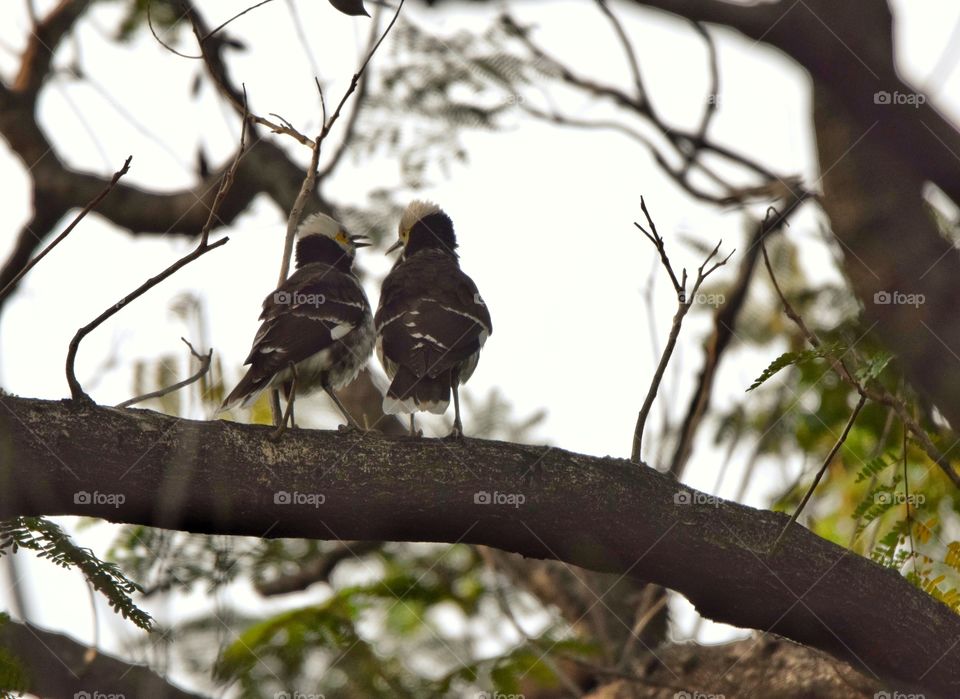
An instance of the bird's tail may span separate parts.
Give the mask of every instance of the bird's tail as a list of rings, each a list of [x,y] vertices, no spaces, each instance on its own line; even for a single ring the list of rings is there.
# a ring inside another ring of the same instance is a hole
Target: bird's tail
[[[220,413],[238,406],[245,408],[253,404],[262,392],[269,387],[269,376],[256,375],[252,367],[224,400],[217,412]]]
[[[427,375],[419,377],[410,369],[400,366],[388,389],[383,401],[383,409],[386,414],[409,413],[420,411],[442,414],[446,411],[450,400],[450,378],[447,372],[435,377]]]

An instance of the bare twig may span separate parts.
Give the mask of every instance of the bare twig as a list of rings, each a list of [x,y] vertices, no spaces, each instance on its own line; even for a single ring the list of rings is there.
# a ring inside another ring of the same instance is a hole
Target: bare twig
[[[205,375],[209,370],[211,365],[213,352],[212,347],[207,354],[203,355],[198,354],[190,342],[184,338],[180,338],[188,347],[192,355],[200,361],[200,366],[196,373],[181,381],[167,387],[144,394],[127,400],[117,404],[116,408],[125,408],[149,399],[162,397],[187,386],[197,381]]]
[[[199,244],[192,252],[178,260],[158,275],[149,279],[134,291],[106,310],[90,323],[79,329],[69,344],[66,366],[67,379],[73,399],[91,401],[90,397],[84,392],[75,375],[75,361],[80,342],[87,335],[129,303],[135,300],[183,267],[210,251],[228,242],[229,238],[225,237],[213,244],[209,244],[209,233],[217,217],[217,213],[233,183],[238,165],[245,149],[246,117],[242,121],[240,146],[232,164],[224,174],[218,191],[211,206],[207,220],[202,229]],[[244,117],[246,116],[246,94],[244,89],[243,107]]]
[[[252,6],[248,7],[242,11],[236,14],[212,30],[206,33],[200,40],[201,44],[215,34],[240,17],[251,11],[260,7],[272,1],[273,0],[262,0],[262,1]]]
[[[632,44],[621,22],[609,7],[606,0],[596,0],[601,11],[610,21],[623,48],[634,83],[637,99],[643,103],[652,116],[654,111],[647,92],[644,86],[638,60]]]
[[[69,344],[66,366],[67,379],[73,400],[80,400],[91,401],[90,397],[84,392],[75,375],[75,361],[79,346],[83,338],[124,307],[138,298],[188,264],[210,251],[228,242],[229,238],[225,237],[210,245],[201,244],[188,255],[181,258],[159,274],[149,279],[135,290],[107,309],[91,322],[79,329]]]
[[[678,297],[678,307],[673,319],[668,339],[639,413],[634,433],[631,460],[639,464],[642,457],[642,438],[645,424],[662,379],[675,347],[681,328],[683,319],[690,309],[698,291],[703,282],[710,274],[729,260],[733,253],[707,267],[717,254],[722,241],[713,249],[700,266],[689,295],[686,290],[687,272],[683,269],[679,280],[666,253],[664,244],[646,207],[644,200],[641,196],[641,207],[651,229],[650,233],[638,223],[634,223],[656,247],[664,267],[668,272]]]
[[[233,161],[221,180],[220,186],[210,209],[208,218],[201,231],[200,247],[206,247],[211,229],[216,219],[217,214],[224,199],[234,183],[235,175],[239,163],[245,152],[247,123],[247,98],[245,85],[243,85],[243,113],[241,123],[240,144]]]
[[[782,213],[771,207],[763,220],[757,223],[741,263],[737,277],[728,290],[724,304],[718,308],[714,315],[713,330],[706,343],[706,356],[684,418],[679,429],[668,472],[680,478],[691,453],[695,435],[707,411],[720,360],[734,338],[734,330],[740,311],[745,303],[762,241],[780,227],[789,225],[788,219],[809,196],[801,190],[791,194],[787,205]]]
[[[105,198],[116,185],[120,178],[128,172],[132,156],[128,156],[121,169],[117,171],[104,189],[82,209],[65,230],[52,241],[35,257],[20,270],[0,291],[0,302],[18,284],[21,279],[55,247],[70,234],[77,225],[101,200]]]
[[[791,517],[771,547],[770,554],[775,554],[789,529],[796,521],[816,489],[826,470],[845,441],[855,421],[866,401],[866,395],[861,394],[856,405],[847,422],[840,436],[824,460],[813,482]]]
[[[323,143],[339,116],[343,107],[355,90],[373,56],[396,22],[405,1],[401,0],[390,23],[370,50],[360,67],[354,74],[348,87],[330,118],[326,118],[326,104],[319,81],[315,80],[320,95],[323,120],[321,131],[312,143],[311,161],[297,197],[289,213],[280,270],[277,286],[282,285],[288,278],[295,235],[307,200],[315,188],[320,151]],[[271,395],[271,403],[275,425],[279,426],[283,417],[279,410],[279,395],[277,389],[273,389]]]
[[[149,30],[157,42],[166,50],[180,57],[193,60],[202,59],[203,55],[194,56],[182,53],[171,46],[162,39],[158,34],[153,24],[151,8],[152,6],[152,0],[147,0],[146,11],[146,17]]]

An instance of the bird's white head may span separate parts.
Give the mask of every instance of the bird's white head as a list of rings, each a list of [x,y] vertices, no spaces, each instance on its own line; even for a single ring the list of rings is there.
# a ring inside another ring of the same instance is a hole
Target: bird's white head
[[[402,249],[404,256],[415,249],[434,248],[442,249],[455,256],[454,250],[457,246],[452,222],[447,214],[435,203],[422,200],[412,200],[403,212],[398,228],[398,240],[387,252]],[[411,234],[417,239],[411,242]]]
[[[334,241],[346,252],[354,254],[357,247],[363,247],[366,243],[357,243],[362,236],[353,236],[347,233],[340,223],[328,215],[321,213],[315,213],[302,221],[297,231],[297,237],[300,242],[311,236],[323,236]]]

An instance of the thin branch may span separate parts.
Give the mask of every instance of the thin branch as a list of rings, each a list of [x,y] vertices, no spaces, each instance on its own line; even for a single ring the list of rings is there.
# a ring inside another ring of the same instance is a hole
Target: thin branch
[[[894,395],[882,384],[876,383],[876,389],[864,384],[853,375],[841,358],[828,357],[831,366],[841,379],[856,390],[861,396],[865,396],[875,402],[891,407],[903,423],[914,436],[927,455],[942,471],[956,487],[960,488],[960,476],[951,464],[948,456],[939,450],[927,432],[909,412],[903,400]],[[810,330],[786,298],[777,282],[765,248],[762,248],[765,264],[785,313],[797,326],[803,335],[813,347],[819,348],[822,344],[816,334]],[[855,349],[851,348],[849,353],[857,363],[861,361]],[[771,212],[772,208],[768,210],[768,219]]]
[[[641,195],[641,208],[651,229],[651,232],[646,231],[639,223],[634,223],[654,245],[659,253],[661,261],[670,276],[674,289],[678,295],[682,294],[684,289],[686,278],[686,271],[683,272],[683,284],[678,280],[666,253],[663,238],[659,235],[654,222],[645,204],[645,200]]]
[[[241,11],[212,30],[206,33],[200,40],[201,44],[224,28],[235,20],[251,11],[260,7],[272,1],[273,0],[262,0],[262,1]]]
[[[706,344],[706,357],[678,434],[668,472],[679,479],[691,454],[694,438],[706,413],[720,360],[735,337],[734,330],[740,311],[745,303],[762,241],[780,227],[789,225],[788,219],[809,196],[803,189],[790,193],[787,205],[782,213],[771,207],[763,220],[757,223],[744,256],[736,279],[730,288],[725,302],[714,314],[713,330]]]
[[[65,230],[52,241],[36,256],[29,261],[0,291],[0,303],[7,295],[33,267],[43,259],[48,253],[68,236],[82,219],[102,200],[108,195],[116,185],[120,178],[128,172],[132,156],[128,156],[121,169],[114,173],[113,177],[104,189],[82,209]]]
[[[200,247],[206,247],[211,229],[217,218],[217,214],[224,200],[234,183],[236,171],[245,152],[246,145],[247,117],[248,113],[246,88],[244,83],[243,88],[243,112],[241,122],[240,142],[233,161],[223,177],[213,203],[210,209],[208,218],[201,231],[200,242]]]
[[[122,402],[116,405],[117,408],[125,408],[131,406],[149,399],[162,397],[187,386],[197,381],[201,378],[210,370],[213,352],[212,347],[206,355],[202,355],[198,354],[190,342],[184,338],[180,338],[188,347],[192,355],[200,361],[200,366],[196,373],[185,379],[170,386],[135,397]]]
[[[88,395],[84,392],[75,375],[75,361],[79,346],[83,338],[124,307],[141,296],[185,266],[212,250],[225,244],[230,238],[225,237],[210,245],[202,243],[190,253],[176,261],[161,273],[149,279],[135,290],[107,309],[92,321],[78,330],[69,344],[66,366],[67,381],[71,391],[71,395],[74,400],[92,401]]]
[[[406,0],[400,0],[393,17],[381,36],[368,53],[367,56],[356,73],[352,77],[350,85],[341,99],[329,121],[325,121],[324,125],[319,137],[319,141],[323,141],[339,117],[342,109],[346,102],[356,89],[360,80],[372,58],[397,21],[405,1]]]
[[[633,444],[631,452],[631,461],[640,464],[642,456],[642,438],[645,424],[678,339],[684,317],[690,309],[702,283],[716,269],[726,264],[732,255],[733,251],[724,258],[706,267],[717,254],[722,241],[713,249],[700,266],[689,296],[686,292],[687,273],[684,267],[679,282],[666,253],[663,240],[658,233],[654,222],[648,211],[643,198],[641,196],[641,206],[652,232],[644,229],[639,223],[634,223],[655,246],[660,256],[662,264],[669,274],[678,297],[678,307],[673,319],[668,339],[639,413],[633,436]]]
[[[638,60],[632,44],[621,22],[609,7],[606,0],[595,0],[601,11],[610,21],[623,48],[634,83],[637,99],[641,101],[652,116],[655,114],[647,92],[644,86]]]
[[[364,75],[360,79],[356,96],[354,100],[353,108],[345,126],[343,136],[330,160],[318,174],[317,179],[322,182],[333,172],[347,151],[351,143],[367,93],[369,82],[368,76]],[[368,53],[372,51],[377,35],[381,7],[377,5],[372,19],[368,41]],[[326,115],[324,115],[324,123],[326,120]]]
[[[155,40],[166,50],[180,57],[193,60],[204,59],[203,55],[194,56],[182,53],[171,46],[160,38],[153,24],[151,8],[152,6],[152,0],[147,0],[146,11],[146,16],[148,27]]]
[[[243,94],[243,115],[239,148],[233,162],[224,174],[205,223],[201,231],[199,243],[194,250],[174,263],[158,275],[149,279],[133,292],[123,298],[115,305],[107,309],[91,322],[79,329],[69,344],[66,366],[67,379],[73,400],[91,401],[90,397],[84,392],[75,375],[75,361],[80,343],[84,337],[129,303],[135,300],[183,267],[210,251],[228,242],[229,238],[225,237],[213,244],[209,244],[209,233],[217,219],[217,214],[234,182],[236,170],[245,151],[246,117],[246,92],[244,87]]]
[[[813,482],[791,517],[771,547],[770,555],[776,554],[780,545],[790,528],[796,521],[815,491],[826,470],[844,443],[856,419],[863,407],[867,399],[866,395],[861,394],[856,405],[847,422],[840,436],[824,460]]]
[[[708,50],[710,85],[697,133],[696,140],[701,143],[706,142],[707,133],[711,122],[716,113],[719,102],[719,73],[716,46],[710,33],[702,23],[694,21],[692,23],[695,29],[704,39]],[[681,172],[684,176],[698,156],[700,150],[695,148],[686,157]]]

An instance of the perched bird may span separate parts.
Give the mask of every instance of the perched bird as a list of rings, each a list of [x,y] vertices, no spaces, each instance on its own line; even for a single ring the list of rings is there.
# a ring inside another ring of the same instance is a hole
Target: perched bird
[[[436,204],[415,200],[408,205],[399,223],[399,240],[387,252],[401,248],[400,258],[382,284],[379,306],[375,318],[377,354],[391,382],[383,402],[384,413],[411,413],[411,433],[414,433],[413,412],[421,411],[443,414],[448,406],[452,388],[455,412],[453,436],[462,436],[458,386],[468,380],[476,368],[480,350],[492,330],[490,315],[473,281],[460,269],[452,220]]]
[[[356,249],[370,244],[362,241],[363,236],[349,235],[339,223],[328,216],[319,213],[305,219],[298,228],[296,248],[296,271],[277,289],[265,298],[260,318],[262,322],[245,363],[251,366],[246,374],[224,401],[221,411],[237,405],[248,407],[266,389],[282,386],[290,414],[295,393],[304,393],[321,387],[340,409],[350,426],[359,427],[333,391],[350,383],[365,364],[373,349],[374,335],[370,305],[353,268]],[[279,431],[287,424],[285,415]]]

